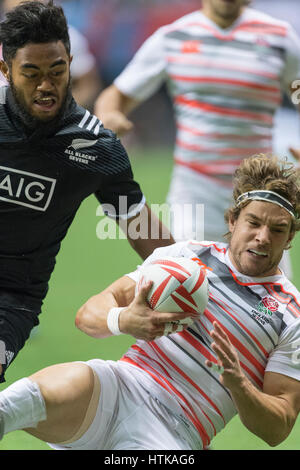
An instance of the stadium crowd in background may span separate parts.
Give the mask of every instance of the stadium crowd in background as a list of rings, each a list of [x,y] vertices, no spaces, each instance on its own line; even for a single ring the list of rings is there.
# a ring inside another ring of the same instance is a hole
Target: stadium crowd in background
[[[300,197],[299,174],[293,166],[264,155],[243,160],[236,172],[232,207],[226,211],[229,243],[188,241],[157,249],[138,270],[123,277],[85,303],[77,315],[77,326],[91,337],[102,338],[115,334],[130,334],[138,340],[119,361],[104,361],[100,359],[54,365],[16,382],[0,393],[0,436],[22,428],[34,436],[49,443],[54,449],[95,450],[199,450],[208,446],[211,440],[237,413],[245,427],[273,447],[283,442],[292,430],[300,409],[300,367],[299,352],[300,330],[300,294],[278,267],[282,254],[300,228]],[[154,312],[146,302],[151,283],[140,285],[139,293],[134,294],[144,267],[159,260],[164,266],[168,266],[166,257],[189,258],[204,266],[209,283],[209,299],[206,308],[196,318],[191,314]],[[169,322],[187,321],[189,315],[188,328],[178,332],[165,329]]]
[[[288,23],[246,6],[251,2],[243,0],[204,0],[198,3],[198,9],[159,29],[149,37],[126,67],[110,86],[102,92],[95,105],[95,113],[107,127],[122,135],[132,129],[133,123],[127,118],[128,114],[157,91],[165,82],[173,102],[177,129],[174,154],[175,163],[168,198],[172,220],[171,230],[176,240],[191,238],[211,240],[222,240],[225,232],[224,210],[230,202],[232,187],[232,174],[243,158],[255,154],[273,152],[272,137],[275,111],[279,108],[284,92],[291,96],[291,85],[300,75],[300,41],[294,30]],[[291,278],[290,258],[285,254],[282,267]],[[152,126],[152,121],[165,122],[157,108],[157,116],[151,115],[147,125]],[[196,217],[199,204],[204,204],[204,217]],[[194,209],[187,214],[184,209],[188,205]],[[297,136],[290,135],[291,147]],[[296,157],[300,152],[294,149],[293,153]]]
[[[0,144],[1,152],[0,183],[0,215],[1,219],[0,240],[1,247],[0,260],[0,382],[4,382],[4,373],[23,347],[33,327],[39,323],[38,316],[48,289],[48,285],[61,244],[83,200],[94,193],[102,205],[105,213],[114,219],[124,231],[131,245],[143,259],[151,253],[155,247],[167,245],[173,241],[168,231],[152,213],[138,184],[134,180],[128,156],[119,139],[109,130],[104,129],[101,122],[87,110],[76,104],[72,96],[70,70],[71,59],[68,26],[62,9],[51,2],[26,1],[7,13],[6,17],[0,24],[0,39],[4,59],[0,61],[0,70],[9,84],[0,88]],[[147,230],[143,234],[130,231],[131,222],[138,220]]]

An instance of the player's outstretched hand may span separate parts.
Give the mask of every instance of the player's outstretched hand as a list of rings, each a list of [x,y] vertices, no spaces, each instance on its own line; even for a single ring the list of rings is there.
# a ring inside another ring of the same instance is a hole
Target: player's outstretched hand
[[[221,326],[215,321],[213,323],[214,329],[210,333],[213,340],[211,347],[218,357],[218,365],[217,365],[211,361],[206,361],[206,365],[210,368],[219,372],[220,374],[220,382],[226,387],[232,390],[236,387],[240,387],[245,376],[242,371],[238,355],[236,350],[230,341],[228,336]]]
[[[170,313],[158,312],[150,308],[147,299],[148,294],[152,285],[151,281],[142,286],[142,287],[130,305],[122,310],[119,317],[119,327],[121,332],[132,336],[138,339],[142,339],[147,341],[151,341],[161,336],[181,331],[193,323],[193,320],[191,319],[192,313],[185,312],[179,313]],[[183,320],[185,324],[182,324]]]
[[[102,119],[104,127],[111,130],[117,134],[120,137],[133,129],[134,126],[132,122],[127,118],[125,114],[120,111],[116,110],[114,110],[102,116]]]

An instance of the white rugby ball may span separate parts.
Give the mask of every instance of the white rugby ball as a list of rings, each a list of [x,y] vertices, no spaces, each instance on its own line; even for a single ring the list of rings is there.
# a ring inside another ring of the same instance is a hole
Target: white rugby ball
[[[137,290],[148,281],[154,281],[149,293],[147,299],[151,308],[157,311],[173,313],[176,312],[192,312],[196,317],[203,313],[208,303],[208,283],[205,271],[197,262],[188,258],[180,257],[165,257],[162,259],[158,259],[140,269],[140,275],[137,287]]]

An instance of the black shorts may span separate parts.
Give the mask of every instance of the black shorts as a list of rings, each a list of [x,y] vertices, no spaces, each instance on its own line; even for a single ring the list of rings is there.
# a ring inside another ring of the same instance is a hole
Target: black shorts
[[[2,366],[2,373],[0,376],[0,383],[5,382],[5,373],[8,367],[16,357],[18,353],[23,347],[27,339],[28,339],[33,328],[39,324],[38,315],[39,313],[24,308],[12,306],[6,306],[0,305],[0,363]]]

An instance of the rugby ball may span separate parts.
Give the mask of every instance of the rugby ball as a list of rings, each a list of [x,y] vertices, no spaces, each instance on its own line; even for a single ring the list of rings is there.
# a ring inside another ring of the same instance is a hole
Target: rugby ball
[[[208,303],[208,283],[205,271],[197,262],[185,257],[165,257],[162,259],[158,259],[140,268],[140,275],[137,287],[137,290],[148,281],[152,281],[153,284],[148,294],[147,300],[150,306],[153,310],[170,313],[179,312],[192,312],[194,318],[203,313]]]

